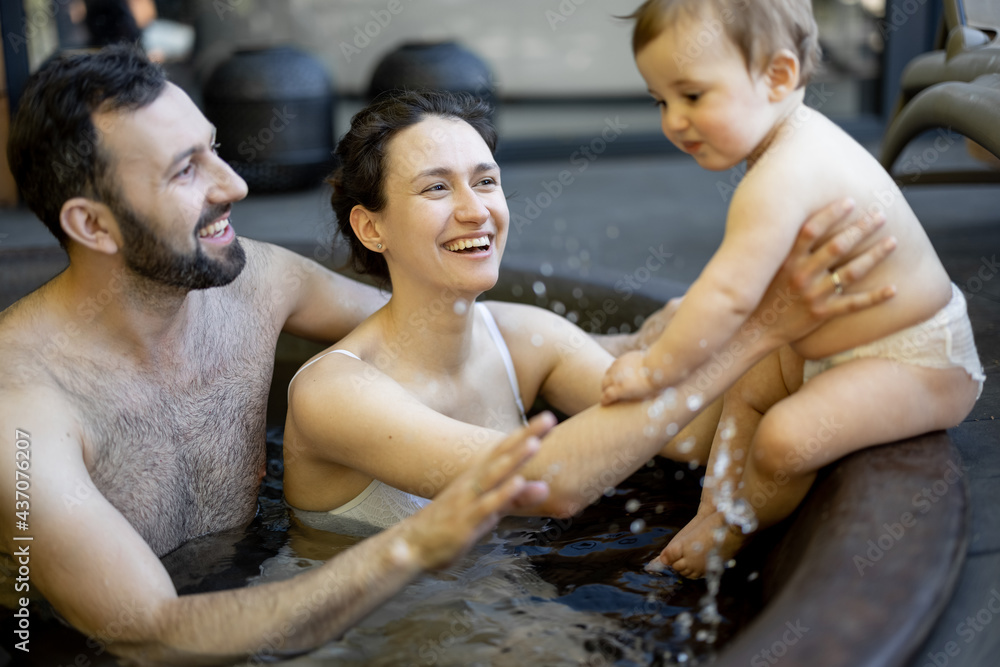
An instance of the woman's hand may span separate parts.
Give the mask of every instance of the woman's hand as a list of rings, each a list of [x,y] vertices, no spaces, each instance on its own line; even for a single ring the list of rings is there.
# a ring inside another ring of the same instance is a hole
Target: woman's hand
[[[848,199],[828,206],[812,216],[802,228],[792,250],[751,317],[770,324],[767,330],[779,345],[803,338],[831,318],[862,310],[882,303],[895,295],[895,286],[886,286],[858,294],[848,294],[842,290],[857,282],[894,250],[897,241],[892,237],[887,237],[844,265],[840,263],[857,245],[867,239],[885,223],[884,215],[860,217],[817,247],[817,240],[825,237],[829,231],[845,221],[853,212],[854,204]]]

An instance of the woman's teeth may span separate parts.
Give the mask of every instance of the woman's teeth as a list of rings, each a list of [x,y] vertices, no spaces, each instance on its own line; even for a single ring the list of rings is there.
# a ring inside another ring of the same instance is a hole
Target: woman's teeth
[[[450,251],[456,252],[471,248],[489,247],[489,237],[485,235],[475,239],[463,239],[444,245],[445,248]]]
[[[214,223],[200,230],[198,234],[200,238],[220,237],[225,231],[229,224],[229,219],[225,219]]]

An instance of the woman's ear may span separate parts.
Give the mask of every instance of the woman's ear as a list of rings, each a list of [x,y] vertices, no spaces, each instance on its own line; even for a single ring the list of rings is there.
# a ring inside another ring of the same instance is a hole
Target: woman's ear
[[[361,205],[357,205],[352,208],[350,215],[350,220],[351,226],[355,234],[362,244],[374,252],[382,252],[385,246],[385,242],[381,235],[379,222],[374,214]]]
[[[117,253],[122,245],[119,232],[113,216],[107,206],[86,197],[75,197],[64,202],[60,212],[60,226],[69,238],[79,245],[101,253],[111,255]]]
[[[788,49],[781,49],[772,56],[765,72],[769,90],[769,98],[771,102],[779,102],[798,89],[800,76],[800,63],[798,57]]]

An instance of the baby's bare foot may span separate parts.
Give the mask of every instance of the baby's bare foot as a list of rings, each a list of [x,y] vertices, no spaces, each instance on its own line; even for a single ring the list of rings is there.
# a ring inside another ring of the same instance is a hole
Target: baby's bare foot
[[[697,514],[676,534],[662,551],[659,556],[646,565],[645,570],[655,572],[661,572],[683,556],[683,545],[688,541],[688,535],[695,531],[700,523],[715,513],[715,509],[709,504],[701,504],[699,508]]]
[[[724,515],[720,512],[716,512],[692,525],[693,521],[673,539],[661,553],[657,560],[669,566],[680,575],[690,579],[697,579],[705,576],[709,553],[714,546],[718,547],[720,557],[724,562],[730,560],[740,549],[748,538],[737,528],[726,524]]]

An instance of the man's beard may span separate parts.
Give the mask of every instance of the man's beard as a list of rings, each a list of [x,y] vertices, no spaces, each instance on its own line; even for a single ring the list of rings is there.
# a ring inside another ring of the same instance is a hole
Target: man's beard
[[[193,253],[187,254],[174,250],[152,232],[149,226],[119,197],[108,205],[117,218],[124,242],[123,255],[126,266],[137,275],[164,285],[192,290],[224,286],[235,280],[245,266],[246,259],[244,250],[237,239],[225,248],[225,257],[217,260],[207,257],[199,243]],[[231,205],[215,205],[203,211],[195,230],[199,230],[225,214]]]

